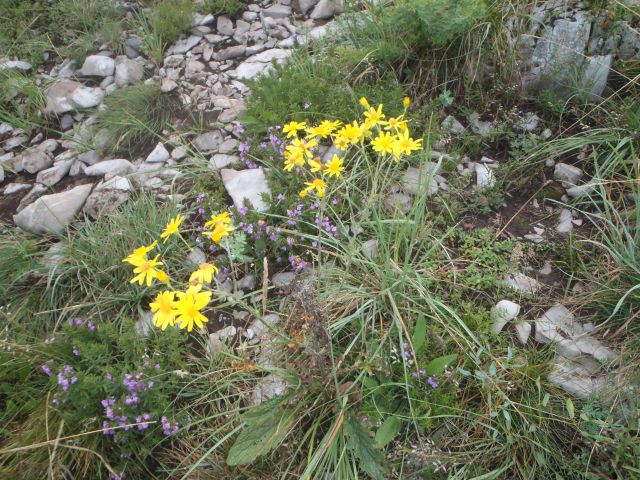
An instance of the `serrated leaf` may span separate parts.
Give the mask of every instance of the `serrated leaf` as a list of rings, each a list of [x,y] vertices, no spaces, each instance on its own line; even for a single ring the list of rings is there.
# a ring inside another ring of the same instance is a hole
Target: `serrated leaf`
[[[376,480],[384,478],[386,472],[382,464],[384,458],[380,450],[376,449],[368,432],[361,423],[351,416],[349,416],[345,423],[346,446],[358,461],[359,467],[370,476]]]
[[[426,337],[426,320],[423,314],[420,314],[417,319],[413,334],[412,340],[414,349],[416,353],[420,352],[421,348],[424,346]]]
[[[448,365],[456,360],[458,354],[453,354],[444,356],[431,360],[425,368],[426,375],[430,376],[435,374],[442,373]]]
[[[389,416],[377,431],[375,437],[375,448],[382,448],[384,447],[393,440],[402,428],[404,422],[399,417],[395,416]]]
[[[267,404],[266,408],[256,408],[244,417],[245,426],[229,451],[227,458],[227,464],[231,466],[244,465],[250,463],[260,456],[268,453],[282,442],[295,420],[295,416],[290,409],[282,409],[276,404]]]

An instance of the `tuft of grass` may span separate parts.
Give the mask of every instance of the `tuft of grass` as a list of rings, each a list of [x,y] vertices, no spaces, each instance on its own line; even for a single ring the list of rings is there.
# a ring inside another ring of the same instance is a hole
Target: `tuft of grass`
[[[34,79],[20,72],[9,70],[0,71],[0,122],[6,122],[29,133],[36,124],[41,126],[46,122],[42,113],[45,105],[44,94],[42,88],[36,84]]]
[[[245,10],[246,6],[241,0],[205,0],[204,5],[201,7],[204,12],[216,15],[226,15],[231,17],[235,17],[241,14]]]
[[[99,147],[114,153],[133,153],[138,152],[145,148],[156,139],[163,129],[167,128],[172,114],[177,108],[177,102],[172,97],[161,92],[158,85],[150,84],[138,84],[117,90],[105,100],[105,109],[98,112],[92,125],[95,133],[100,136],[102,142]]]
[[[145,53],[153,60],[158,63],[161,63],[164,50],[178,39],[182,33],[188,30],[192,21],[194,10],[194,5],[192,0],[161,0],[153,5],[151,13],[146,16],[140,12],[137,18],[137,22],[143,34],[143,45]]]

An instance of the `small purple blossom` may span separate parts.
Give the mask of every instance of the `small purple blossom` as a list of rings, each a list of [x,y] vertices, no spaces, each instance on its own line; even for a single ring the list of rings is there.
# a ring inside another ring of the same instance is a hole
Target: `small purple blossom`
[[[49,361],[41,366],[42,371],[48,376],[50,377],[54,374],[48,364],[51,362]]]
[[[246,216],[248,212],[248,207],[244,206],[243,206],[238,209],[238,214],[241,216]]]
[[[281,193],[277,195],[276,200],[279,201],[284,201],[286,196]]]
[[[243,124],[237,121],[233,121],[233,128],[232,132],[237,136],[241,135],[245,132],[245,128]]]
[[[428,377],[427,381],[432,388],[434,389],[438,387],[439,386],[439,382],[431,377]]]
[[[74,356],[80,356],[81,354],[79,349],[75,346],[73,346],[72,352]]]
[[[166,416],[162,416],[161,419],[161,423],[163,431],[164,436],[169,436],[174,434],[178,432],[179,426],[178,422],[176,422],[172,425],[170,421],[168,420]]]

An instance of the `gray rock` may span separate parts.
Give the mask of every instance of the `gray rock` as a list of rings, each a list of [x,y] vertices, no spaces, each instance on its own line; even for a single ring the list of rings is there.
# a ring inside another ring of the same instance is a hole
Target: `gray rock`
[[[2,183],[3,182],[5,178],[5,174],[4,169],[1,163],[0,166],[0,183]]]
[[[616,354],[609,348],[605,346],[599,341],[593,337],[587,334],[575,338],[575,344],[581,353],[592,355],[597,360],[605,362],[614,362],[617,358]]]
[[[68,174],[73,164],[76,160],[71,158],[70,160],[66,160],[55,163],[52,167],[38,172],[36,180],[39,183],[50,187],[56,184]]]
[[[509,275],[503,280],[499,283],[521,293],[532,295],[538,292],[542,286],[538,281],[525,275],[520,273],[518,273]]]
[[[174,90],[178,87],[178,85],[174,80],[167,78],[163,78],[161,82],[160,88],[162,93],[168,93]]]
[[[232,139],[228,139],[221,143],[218,149],[218,152],[222,154],[228,154],[236,149],[239,143],[238,140],[234,139],[230,138]]]
[[[104,92],[99,88],[84,87],[81,83],[66,79],[62,79],[55,82],[45,90],[45,98],[46,102],[45,111],[48,113],[61,114],[81,108],[90,108],[99,105],[104,97]]]
[[[314,8],[310,15],[310,18],[316,20],[322,20],[329,19],[338,14],[342,13],[343,9],[343,0],[320,0]]]
[[[246,61],[237,66],[235,70],[229,72],[229,75],[233,78],[238,80],[242,80],[253,79],[260,75],[264,75],[271,72],[273,69],[272,65],[270,64],[259,62],[246,62]]]
[[[412,200],[410,196],[403,193],[395,192],[388,195],[384,197],[383,201],[383,205],[387,211],[392,212],[399,208],[402,213],[407,213],[410,211],[412,204]]]
[[[586,399],[602,390],[606,384],[606,378],[601,375],[592,378],[593,373],[592,369],[586,367],[581,363],[573,359],[558,359],[548,376],[549,382],[557,386],[568,393],[582,399]]]
[[[171,158],[174,160],[179,161],[187,157],[187,152],[184,148],[180,147],[177,147],[172,150],[171,154]]]
[[[488,134],[493,128],[493,123],[489,121],[484,121],[480,120],[480,114],[476,112],[472,112],[472,113],[468,115],[467,119],[469,123],[471,129],[475,134],[484,136]]]
[[[15,70],[19,71],[26,72],[32,69],[32,65],[29,62],[17,60],[4,60],[0,62],[0,71],[5,70]]]
[[[20,156],[17,157],[13,163],[16,167],[16,171],[24,170],[31,174],[34,174],[49,167],[53,164],[53,159],[50,153],[45,150],[44,151],[36,147],[31,147],[23,152]],[[20,166],[20,170],[18,170],[18,165]]]
[[[533,132],[537,130],[540,120],[540,119],[535,113],[531,112],[527,112],[515,125],[515,127],[526,132]]]
[[[598,184],[594,182],[568,188],[566,190],[567,195],[572,198],[579,198],[585,195],[589,195],[596,190],[597,185]]]
[[[125,159],[114,159],[110,160],[104,160],[86,168],[84,173],[88,176],[104,176],[108,174],[112,175],[125,174],[130,173],[134,171],[134,167],[132,163]]]
[[[185,54],[196,46],[203,39],[199,36],[195,35],[192,35],[185,39],[179,40],[168,50],[168,54]]]
[[[10,195],[21,192],[22,191],[28,190],[32,187],[31,186],[30,184],[20,183],[9,183],[4,187],[3,194],[6,195]]]
[[[556,325],[543,318],[536,320],[535,327],[535,340],[540,343],[546,344],[552,342],[561,342],[564,338],[558,330]]]
[[[233,24],[232,20],[226,16],[219,16],[217,20],[217,31],[221,34],[230,36],[234,34]]]
[[[271,191],[268,185],[264,170],[261,168],[238,171],[230,169],[222,169],[221,172],[222,181],[227,191],[232,198],[237,209],[243,207],[246,199],[251,204],[256,211],[263,212],[268,209],[268,204],[262,199],[263,195],[271,196]]]
[[[192,140],[192,143],[195,148],[202,153],[209,153],[217,150],[220,145],[224,140],[222,133],[218,129],[213,131],[207,132],[198,136]]]
[[[236,45],[232,46],[219,50],[215,55],[215,59],[222,61],[236,58],[240,57],[244,55],[246,50],[246,45]]]
[[[518,339],[522,345],[526,345],[526,344],[531,333],[532,327],[530,323],[526,322],[516,322],[515,327]]]
[[[143,311],[140,315],[138,319],[134,322],[134,328],[139,338],[145,338],[149,336],[154,329],[154,324],[153,319],[154,313],[147,311]]]
[[[69,190],[59,193],[42,196],[13,217],[15,224],[20,228],[28,232],[36,234],[47,233],[57,234],[62,232],[67,225],[69,225],[76,215],[82,208],[86,201],[91,191],[93,185],[87,184],[78,186]]]
[[[16,210],[19,213],[25,208],[32,203],[43,194],[48,191],[48,187],[45,186],[38,183],[35,183],[31,189],[21,200]]]
[[[91,55],[86,58],[82,67],[78,73],[82,76],[89,76],[106,77],[114,75],[115,65],[115,60],[109,57],[100,55]]]
[[[215,19],[214,15],[210,14],[205,14],[205,15],[197,13],[195,13],[192,22],[192,26],[201,26],[210,25],[214,23]]]
[[[494,333],[500,333],[506,324],[517,317],[521,308],[519,304],[506,300],[500,300],[492,310],[491,315],[494,322],[492,325],[492,329]]]
[[[290,17],[292,13],[291,7],[287,5],[279,4],[275,4],[261,11],[264,17],[277,18],[283,18]]]
[[[119,86],[123,86],[137,82],[143,79],[144,75],[144,69],[142,65],[130,59],[126,59],[117,64],[115,68],[115,83]]]
[[[318,2],[320,0],[293,0],[293,8],[297,11],[303,14],[307,14]]]
[[[428,190],[428,195],[430,196],[435,195],[438,191],[438,187],[437,183],[433,178],[439,170],[439,165],[431,162],[428,162],[420,168],[410,167],[406,170],[401,179],[402,190],[406,193],[412,195],[417,195],[426,189]]]
[[[201,264],[206,262],[206,255],[202,250],[196,247],[187,255],[187,260],[192,266],[196,267]]]
[[[77,156],[77,160],[78,160],[87,165],[93,165],[101,160],[101,156],[97,152],[93,150],[89,150],[82,153]]]
[[[569,164],[563,163],[556,163],[554,170],[554,179],[561,182],[564,182],[570,185],[576,185],[583,176],[583,171],[579,168]]]
[[[218,354],[224,350],[226,345],[225,345],[228,340],[233,338],[237,335],[237,330],[235,326],[230,325],[209,335],[209,349],[211,353]]]
[[[213,170],[218,170],[227,167],[236,163],[240,160],[238,156],[234,155],[222,154],[216,154],[210,159],[209,164],[209,168]]]
[[[599,56],[587,57],[585,67],[580,82],[580,88],[587,93],[588,99],[594,102],[602,100],[602,94],[606,86],[610,70],[613,60],[613,55],[610,54],[605,56]]]
[[[262,338],[265,335],[277,325],[280,321],[280,317],[276,314],[266,314],[263,318],[254,320],[250,326],[246,329],[245,335],[249,340],[249,344],[257,344]]]
[[[292,285],[295,280],[296,276],[294,272],[280,272],[273,275],[271,282],[275,287],[281,289],[285,289]]]
[[[560,212],[558,224],[556,227],[556,231],[562,234],[570,232],[573,228],[573,217],[571,213],[568,209],[562,209]]]
[[[61,266],[69,260],[64,254],[69,245],[65,242],[61,241],[53,244],[43,255],[40,263],[51,271]]]
[[[254,62],[269,63],[275,61],[279,64],[283,64],[287,59],[291,57],[292,53],[291,50],[272,48],[251,56],[247,58],[246,62]]]
[[[169,153],[161,142],[159,142],[151,153],[147,156],[145,161],[149,163],[165,163],[170,157]]]
[[[270,374],[260,380],[256,386],[251,398],[252,405],[259,405],[274,397],[284,394],[287,389],[289,384],[284,380],[277,376]]]
[[[466,130],[464,126],[453,116],[449,114],[443,121],[441,125],[442,128],[453,134],[459,135],[464,133]]]
[[[84,206],[84,212],[96,220],[100,216],[112,214],[116,211],[119,206],[127,201],[129,197],[129,190],[118,188],[109,188],[103,184],[99,184],[96,188],[88,197]],[[129,182],[128,180],[120,177],[117,183]],[[116,187],[116,186],[111,178],[110,185]],[[131,189],[130,184],[128,189]]]
[[[363,253],[366,258],[371,259],[375,258],[378,253],[378,243],[377,239],[371,239],[364,241],[361,248]]]
[[[476,175],[476,184],[478,188],[490,188],[496,185],[496,179],[492,169],[486,165],[482,163],[475,163],[474,167]]]
[[[237,288],[241,290],[248,291],[254,290],[256,286],[256,279],[255,275],[251,274],[248,274],[241,278],[237,283]]]

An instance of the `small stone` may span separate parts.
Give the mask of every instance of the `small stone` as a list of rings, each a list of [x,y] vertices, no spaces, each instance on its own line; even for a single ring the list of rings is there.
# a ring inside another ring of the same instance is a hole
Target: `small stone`
[[[201,264],[206,262],[206,255],[200,248],[196,247],[188,254],[186,258],[188,262],[190,262],[195,268]]]
[[[441,125],[442,128],[453,134],[459,135],[464,133],[466,130],[464,126],[453,116],[449,114],[443,121]]]
[[[492,310],[491,315],[494,322],[492,326],[493,333],[500,333],[506,324],[517,317],[520,312],[521,307],[516,303],[506,300],[500,300]]]
[[[558,181],[564,182],[570,185],[576,185],[583,175],[583,171],[575,166],[563,163],[556,163],[554,171],[554,179]]]
[[[100,216],[113,214],[121,204],[125,203],[129,197],[129,191],[120,189],[113,189],[105,188],[104,185],[99,185],[88,197],[84,206],[84,212],[95,219],[99,218]]]
[[[115,65],[115,60],[109,57],[100,55],[91,55],[86,58],[82,67],[78,73],[82,76],[89,76],[106,77],[114,75]]]
[[[111,160],[104,160],[86,168],[84,173],[88,176],[104,176],[108,174],[114,175],[130,173],[134,171],[134,167],[131,162],[125,159],[113,159]]]
[[[11,195],[23,191],[31,189],[31,185],[30,184],[20,183],[10,183],[5,186],[3,193],[5,195]]]
[[[552,323],[544,319],[538,319],[535,324],[535,340],[540,343],[544,344],[552,342],[558,342],[562,341],[564,337],[557,331],[557,327]]]
[[[283,18],[290,17],[292,13],[291,7],[281,4],[275,4],[261,11],[264,17],[277,18]]]
[[[237,285],[238,289],[243,290],[248,290],[250,291],[255,289],[256,285],[256,279],[255,275],[251,274],[249,274],[242,277],[239,281],[238,279]]]
[[[534,132],[538,127],[540,119],[535,113],[531,112],[527,112],[515,125],[515,127],[526,132]]]
[[[378,250],[378,243],[377,239],[370,239],[363,242],[362,247],[362,251],[366,258],[371,259],[377,256]]]
[[[185,54],[196,46],[201,41],[201,37],[197,35],[192,35],[185,39],[179,40],[168,50],[172,54]]]
[[[180,147],[177,147],[172,150],[171,154],[171,158],[174,160],[179,161],[187,157],[187,152],[184,148]]]
[[[232,20],[226,16],[219,16],[217,22],[217,29],[220,34],[230,36],[234,34],[233,24]]]
[[[101,156],[95,151],[94,150],[90,150],[85,152],[84,152],[77,156],[77,159],[83,163],[87,165],[93,165],[101,160]]]
[[[226,140],[220,144],[218,148],[218,152],[222,154],[227,154],[233,151],[237,148],[239,143],[238,140],[234,139],[231,138]]]
[[[192,22],[192,26],[201,26],[210,25],[214,23],[215,19],[214,15],[210,14],[211,13],[207,14],[203,15],[204,14],[195,13]]]
[[[484,121],[480,120],[480,113],[474,112],[467,116],[472,131],[478,135],[482,135],[483,136],[489,133],[493,128],[493,123],[488,121]]]
[[[273,70],[272,65],[266,63],[258,62],[247,62],[245,61],[239,65],[234,71],[230,71],[229,73],[231,77],[238,80],[242,80],[253,79],[258,76],[266,74]]]
[[[119,86],[123,86],[140,81],[144,76],[144,69],[142,65],[130,59],[125,59],[116,65],[115,70],[115,83]]]
[[[384,197],[383,201],[383,205],[387,211],[392,212],[398,209],[405,214],[409,212],[411,208],[412,204],[412,200],[410,196],[404,193],[394,192]]]
[[[220,145],[224,140],[222,133],[218,130],[214,130],[200,135],[193,139],[192,142],[193,146],[202,153],[209,153],[217,150]]]
[[[538,292],[541,288],[541,284],[536,280],[525,275],[520,273],[516,273],[508,276],[502,281],[500,283],[505,286],[509,287],[521,293],[526,294],[532,295]]]
[[[0,71],[5,70],[16,70],[26,72],[32,69],[32,66],[29,62],[17,60],[4,60],[0,62]]]
[[[236,326],[230,325],[209,335],[209,348],[212,353],[218,354],[224,350],[226,341],[236,336],[237,331]]]
[[[215,55],[215,59],[222,61],[236,58],[240,57],[244,55],[246,50],[246,45],[237,45],[236,46],[232,46],[219,50]]]
[[[145,161],[149,163],[165,163],[170,157],[169,153],[161,142],[159,142],[151,153],[147,156]]]
[[[293,0],[293,8],[299,12],[303,14],[307,14],[318,2],[320,0]]]
[[[291,286],[295,280],[296,276],[294,272],[280,272],[273,275],[271,282],[275,287],[281,289],[285,289]]]
[[[22,169],[32,174],[37,173],[49,167],[53,164],[53,159],[49,152],[40,149],[36,147],[31,147],[23,152],[21,156],[21,161]]]
[[[617,358],[616,354],[609,348],[605,346],[595,338],[589,335],[583,335],[575,339],[575,343],[580,352],[585,354],[592,355],[597,360],[605,362],[614,362]]]
[[[250,340],[249,344],[257,344],[264,335],[270,332],[280,321],[280,317],[276,314],[268,314],[260,319],[256,319],[247,329],[247,336]]]
[[[556,227],[556,231],[562,234],[570,232],[573,228],[573,217],[571,213],[568,209],[562,209],[560,212],[558,224]]]
[[[484,164],[480,163],[476,163],[474,167],[476,175],[476,185],[480,188],[490,188],[496,185],[496,181],[495,176],[492,170]]]
[[[417,195],[426,189],[428,190],[428,195],[430,196],[435,195],[438,191],[438,187],[437,182],[432,178],[439,170],[438,165],[429,162],[421,168],[408,167],[401,180],[402,189],[406,193],[412,195]]]
[[[259,405],[269,400],[274,397],[281,395],[286,392],[288,386],[287,382],[273,374],[269,374],[261,379],[256,386],[251,398],[252,405]]]
[[[522,345],[526,345],[531,332],[532,328],[531,324],[527,322],[516,322],[515,327],[517,336],[519,341]]]
[[[63,161],[55,163],[52,167],[38,172],[36,179],[37,182],[50,187],[56,184],[69,173],[71,167],[76,160],[74,158],[69,160]]]
[[[178,87],[178,84],[173,80],[169,78],[163,78],[161,82],[160,88],[162,93],[168,93],[174,90]]]
[[[209,168],[213,170],[219,170],[230,166],[240,161],[239,157],[235,155],[221,154],[215,154],[209,162]]]
[[[310,15],[309,15],[311,19],[318,20],[322,20],[329,19],[338,14],[342,13],[343,9],[343,0],[320,0],[314,8]]]

